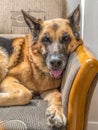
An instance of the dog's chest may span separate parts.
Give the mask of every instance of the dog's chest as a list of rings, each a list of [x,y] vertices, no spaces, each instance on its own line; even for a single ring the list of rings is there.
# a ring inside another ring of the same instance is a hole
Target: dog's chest
[[[25,84],[28,89],[32,90],[36,93],[40,93],[47,90],[59,87],[61,80],[61,79],[58,80],[54,79],[50,76],[43,73],[39,73],[41,72],[37,73],[39,72],[35,73],[35,74],[30,72],[30,74],[28,71],[28,76],[24,75],[27,77],[24,78],[25,80],[22,79],[24,85]]]
[[[28,63],[24,62],[20,65],[19,65],[11,70],[10,70],[9,74],[10,74],[17,78],[24,86],[33,91],[35,92],[33,93],[40,93],[46,90],[47,90],[59,87],[61,82],[61,79],[53,79],[48,73],[48,75],[39,71],[34,68],[32,69],[30,65]]]

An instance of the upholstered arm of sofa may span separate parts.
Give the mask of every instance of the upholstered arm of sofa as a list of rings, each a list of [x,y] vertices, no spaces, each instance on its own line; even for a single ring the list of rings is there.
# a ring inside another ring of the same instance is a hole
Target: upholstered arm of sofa
[[[71,54],[69,58],[67,66],[66,65],[66,70],[64,74],[62,85],[62,104],[65,111],[66,116],[68,117],[68,121],[67,130],[86,130],[87,118],[88,114],[88,110],[93,92],[94,89],[98,80],[98,62],[86,48],[82,45],[80,45],[76,50],[76,51]],[[22,122],[26,122],[25,126],[28,126],[29,129],[37,127],[43,130],[43,128],[44,128],[48,130],[52,129],[48,127],[46,123],[46,119],[44,114],[42,115],[43,117],[42,121],[44,122],[44,126],[40,126],[40,123],[37,121],[41,121],[40,120],[39,114],[40,116],[40,110],[44,105],[44,109],[45,108],[47,107],[45,103],[39,100],[37,102],[39,102],[39,105],[43,104],[42,105],[42,106],[38,106],[38,109],[37,106],[36,104],[35,110],[33,107],[33,111],[28,112],[30,111],[28,109],[32,110],[33,102],[35,103],[36,101],[34,100],[32,100],[32,102],[30,106],[18,107],[10,107],[10,109],[8,108],[0,108],[1,113],[0,116],[0,124],[2,124],[5,129],[5,126],[11,129],[16,126],[16,127],[20,129],[20,126],[23,127],[20,123],[19,127],[17,124],[17,122],[14,121],[16,119]],[[0,35],[0,37],[11,38],[18,37],[18,35]],[[34,115],[36,110],[37,108],[39,111],[38,115],[36,112],[37,122],[34,119]],[[25,109],[27,113],[24,114],[22,113]],[[4,116],[8,113],[9,116],[8,117]],[[30,117],[29,112],[32,115],[30,119]],[[29,126],[29,125],[31,121],[31,124],[33,125]],[[13,117],[13,113],[16,113],[14,115]],[[15,122],[16,124],[17,125],[14,126]],[[17,117],[17,112],[18,112],[18,116]],[[45,109],[43,111],[44,111],[45,114]],[[22,119],[21,117],[22,114]],[[26,120],[25,118],[26,116]],[[28,122],[27,120],[28,118]]]
[[[90,52],[82,45],[81,44],[71,56],[69,59],[67,67],[64,78],[63,77],[62,90],[62,94],[63,106],[65,109],[65,114],[67,115],[68,119],[68,121],[67,130],[86,130],[87,128],[87,122],[88,112],[92,95],[93,95],[94,88],[96,87],[96,83],[98,82],[98,62]],[[67,108],[65,107],[68,106]],[[69,91],[69,95],[68,93]],[[68,98],[68,102],[67,100]]]

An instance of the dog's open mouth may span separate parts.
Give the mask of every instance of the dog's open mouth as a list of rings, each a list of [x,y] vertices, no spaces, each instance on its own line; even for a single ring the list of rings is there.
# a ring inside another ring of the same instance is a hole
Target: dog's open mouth
[[[64,70],[50,70],[51,75],[55,78],[58,78],[62,75],[63,71]]]

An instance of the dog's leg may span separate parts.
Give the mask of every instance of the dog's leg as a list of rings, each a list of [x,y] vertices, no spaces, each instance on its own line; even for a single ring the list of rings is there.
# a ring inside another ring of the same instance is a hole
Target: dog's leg
[[[53,126],[59,127],[67,125],[66,124],[66,118],[63,112],[62,103],[61,94],[58,90],[54,89],[56,90],[52,90],[44,92],[41,96],[44,100],[48,101],[49,107],[47,109],[46,113],[47,117],[47,121],[48,125]]]
[[[18,80],[12,77],[7,77],[2,81],[0,89],[0,106],[4,106],[19,105],[23,105],[29,103],[29,102],[32,97],[32,95],[30,91],[21,84],[20,84]]]

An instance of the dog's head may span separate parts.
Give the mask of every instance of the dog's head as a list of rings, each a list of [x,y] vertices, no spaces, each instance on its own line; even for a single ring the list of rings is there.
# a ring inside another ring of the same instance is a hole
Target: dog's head
[[[78,6],[72,14],[72,15],[65,19],[60,18],[44,21],[40,19],[37,19],[33,17],[22,10],[23,15],[26,22],[31,31],[32,37],[32,47],[33,49],[36,48],[38,49],[38,53],[42,56],[48,68],[51,75],[52,76],[55,78],[57,78],[61,77],[63,71],[66,65],[67,60],[70,53],[73,52],[80,43],[80,39],[78,30],[79,24],[80,13],[79,6]]]

